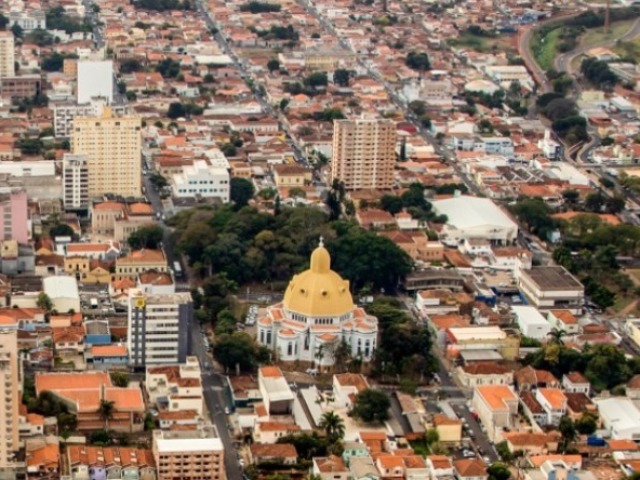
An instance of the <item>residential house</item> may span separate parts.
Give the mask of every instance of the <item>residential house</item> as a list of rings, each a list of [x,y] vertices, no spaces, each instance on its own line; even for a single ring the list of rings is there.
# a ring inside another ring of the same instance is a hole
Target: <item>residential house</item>
[[[27,478],[52,478],[60,478],[60,451],[59,444],[56,442],[41,444],[34,448],[26,447],[26,454]]]
[[[256,464],[267,462],[275,462],[286,465],[293,465],[297,463],[298,457],[295,447],[291,444],[272,444],[252,443],[249,450],[251,463]]]
[[[353,457],[348,465],[350,476],[353,480],[381,480],[381,475],[372,458],[368,454],[367,456],[357,457]]]
[[[72,480],[99,479],[123,479],[156,480],[156,474],[155,461],[151,450],[122,447],[105,447],[81,445],[68,445],[66,449],[66,456],[62,459],[65,463],[65,470],[70,476]]]
[[[91,359],[95,369],[108,369],[116,367],[126,368],[129,360],[128,353],[126,345],[93,345],[89,351],[87,358],[87,360]]]
[[[348,441],[343,443],[343,450],[342,457],[346,465],[350,465],[351,461],[356,458],[370,457],[369,451],[366,445],[360,442],[352,441]]]
[[[461,384],[466,387],[471,388],[481,385],[513,385],[513,371],[505,365],[495,362],[474,362],[462,365],[455,369],[455,373]]]
[[[542,425],[552,425],[557,426],[559,423],[561,418],[566,414],[567,404],[567,399],[563,392],[558,388],[540,388],[535,391],[536,398],[546,413],[546,422]]]
[[[353,406],[355,397],[358,393],[370,387],[367,380],[363,375],[354,373],[344,373],[342,374],[335,374],[333,377],[333,389],[334,401],[338,406],[349,408]]]
[[[326,457],[313,457],[312,474],[317,476],[322,480],[349,480],[350,472],[340,457],[333,455]]]
[[[195,410],[199,415],[203,415],[204,403],[204,398],[200,367],[198,358],[194,356],[189,356],[184,364],[175,365],[147,367],[145,381],[146,392],[150,402],[156,404],[164,410],[172,411]]]
[[[452,461],[448,456],[442,455],[430,455],[426,457],[427,466],[429,473],[429,478],[432,480],[442,480],[454,478],[454,469]]]
[[[589,397],[590,394],[591,386],[589,381],[581,372],[574,371],[567,374],[563,375],[562,382],[562,386],[565,392],[574,393],[582,393]]]
[[[312,171],[295,164],[278,164],[273,166],[273,176],[276,187],[280,188],[285,187],[289,188],[296,187],[302,187],[312,181]]]
[[[518,391],[521,391],[544,387],[558,387],[560,384],[554,375],[545,370],[534,369],[532,366],[526,366],[514,372],[514,383]]]
[[[571,311],[564,309],[554,309],[547,312],[547,320],[556,329],[564,332],[568,335],[572,335],[579,334],[581,330],[577,318]]]
[[[445,444],[460,444],[462,437],[462,420],[450,418],[448,416],[440,414],[433,415],[432,423],[439,436],[439,441]]]
[[[463,459],[455,460],[453,463],[456,480],[488,480],[488,474],[483,460],[475,459]]]
[[[516,432],[503,432],[502,436],[510,452],[514,453],[520,451],[527,455],[543,455],[557,450],[559,436],[554,434],[514,431]]]
[[[168,266],[166,256],[162,250],[143,249],[135,251],[124,257],[116,259],[116,279],[130,278],[135,280],[139,274],[147,271],[154,270],[161,272],[168,272]]]
[[[301,430],[300,426],[292,423],[287,423],[268,421],[263,422],[256,422],[254,427],[253,434],[254,441],[257,443],[276,443],[279,438],[289,435],[299,433]]]
[[[360,210],[356,212],[356,219],[361,227],[368,229],[377,229],[392,228],[396,226],[395,218],[388,212],[378,209],[368,209],[366,210]]]

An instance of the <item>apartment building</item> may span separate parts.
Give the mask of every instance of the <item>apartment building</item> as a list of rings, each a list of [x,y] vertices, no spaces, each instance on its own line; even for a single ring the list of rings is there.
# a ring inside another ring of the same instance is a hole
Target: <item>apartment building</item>
[[[0,315],[0,425],[3,425],[0,429],[0,475],[8,474],[13,470],[14,454],[19,448],[19,413],[18,409],[22,391],[18,358],[17,333],[17,322],[13,317]]]
[[[14,37],[13,33],[9,30],[5,31],[0,31],[0,79],[3,79],[7,77],[13,77],[15,74],[15,68]]]
[[[80,104],[89,102],[93,98],[98,97],[106,99],[108,104],[113,103],[114,84],[113,61],[109,60],[96,61],[92,60],[86,60],[77,62],[77,102]]]
[[[229,164],[225,161],[226,165],[221,165],[217,162],[211,162],[203,160],[195,160],[192,165],[184,166],[181,173],[173,175],[172,179],[174,196],[178,198],[187,198],[199,196],[205,198],[218,198],[224,203],[228,203],[230,196],[230,183]]]
[[[88,170],[88,193],[89,197],[101,196],[108,192],[126,197],[131,196],[137,197],[141,195],[141,121],[139,116],[114,116],[110,107],[104,107],[102,116],[90,117],[76,117],[73,121],[73,129],[71,133],[71,144],[73,154],[86,154]]]
[[[393,172],[396,159],[395,149],[397,140],[396,127],[393,121],[385,119],[359,119],[355,120],[339,120],[334,122],[333,153],[331,169],[331,182],[338,180],[343,182],[346,190],[356,190],[371,189],[388,190],[393,187]]]
[[[472,404],[484,426],[490,439],[494,440],[501,429],[505,427],[510,428],[512,425],[512,421],[518,411],[518,397],[511,387],[504,385],[483,385],[475,388],[472,400]]]
[[[87,159],[85,155],[80,155],[65,153],[63,159],[63,199],[65,211],[87,209],[89,205],[88,186],[88,172]]]
[[[168,294],[150,294],[138,289],[134,288],[129,290],[128,305],[128,330],[127,345],[130,356],[130,363],[132,367],[139,368],[155,364],[184,363],[190,350],[189,331],[193,316],[193,306],[190,294],[185,292]]]
[[[2,98],[11,99],[30,98],[40,94],[42,87],[42,78],[40,74],[32,74],[16,76],[9,76],[5,77],[0,74],[0,93]],[[1,52],[2,47],[0,47]]]
[[[189,410],[196,411],[198,415],[202,415],[204,403],[203,388],[201,380],[201,372],[198,358],[194,356],[189,356],[184,364],[147,367],[145,381],[145,385],[149,402],[157,404],[161,403],[162,411],[176,412]]]
[[[108,106],[105,98],[92,98],[89,102],[84,104],[68,103],[57,103],[53,105],[54,117],[54,129],[56,137],[70,137],[73,125],[73,119],[77,117],[88,116],[101,116],[105,107]],[[128,109],[126,105],[114,105],[110,107],[114,115],[119,116],[127,115]]]
[[[535,267],[530,270],[522,271],[519,278],[519,287],[529,300],[530,304],[542,311],[564,309],[573,314],[581,314],[584,301],[584,287],[575,277],[562,266],[545,266],[543,267]]]
[[[27,243],[29,239],[28,224],[27,195],[26,190],[8,187],[0,188],[0,240],[13,240],[23,244]]]
[[[11,10],[8,17],[10,26],[18,24],[25,33],[35,29],[41,29],[46,30],[46,16],[44,10],[25,11]]]
[[[217,437],[214,426],[209,426],[194,430],[174,431],[154,430],[152,449],[157,471],[157,480],[170,480],[187,478],[191,480],[224,480],[226,476],[224,464],[224,448],[221,440]]]

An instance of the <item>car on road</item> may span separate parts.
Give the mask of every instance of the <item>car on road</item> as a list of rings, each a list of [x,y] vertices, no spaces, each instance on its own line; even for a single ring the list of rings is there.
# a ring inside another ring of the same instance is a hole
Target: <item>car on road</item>
[[[225,407],[224,411],[226,415],[230,415],[231,412],[230,411],[229,407]]]
[[[317,376],[319,373],[318,369],[312,368],[308,368],[306,371],[306,373],[312,376]]]

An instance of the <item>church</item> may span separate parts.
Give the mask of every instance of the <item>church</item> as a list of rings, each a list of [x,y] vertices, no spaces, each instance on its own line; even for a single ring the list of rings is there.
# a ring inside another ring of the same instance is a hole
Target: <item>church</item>
[[[282,302],[268,307],[265,315],[258,320],[257,341],[262,345],[269,347],[275,352],[277,360],[288,362],[298,361],[315,362],[317,366],[328,367],[334,364],[334,352],[343,341],[347,346],[352,358],[361,358],[364,363],[370,361],[376,346],[378,330],[378,319],[368,314],[363,309],[354,305],[348,282],[331,269],[331,256],[321,241],[319,245],[312,253],[309,269],[293,277],[288,286]]]

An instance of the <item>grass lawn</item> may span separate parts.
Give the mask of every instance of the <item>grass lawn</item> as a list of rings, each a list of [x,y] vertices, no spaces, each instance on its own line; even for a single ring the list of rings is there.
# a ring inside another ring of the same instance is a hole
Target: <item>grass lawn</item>
[[[622,42],[613,47],[613,51],[622,57],[637,63],[640,62],[640,37],[639,37],[627,42]]]
[[[640,269],[626,269],[625,272],[626,273],[634,280],[634,283],[640,284]]]
[[[612,308],[616,313],[621,311],[629,305],[636,298],[630,297],[625,297],[618,294],[615,302]]]
[[[581,37],[580,44],[581,46],[594,47],[605,44],[624,35],[632,26],[636,19],[632,19],[630,20],[625,20],[612,23],[610,33],[605,33],[604,27],[600,27],[587,30],[585,34]]]
[[[447,41],[451,46],[458,47],[464,47],[485,53],[491,52],[494,48],[501,52],[512,53],[516,54],[516,49],[513,41],[514,35],[502,35],[494,37],[487,37],[475,35],[465,31],[460,37]]]
[[[535,35],[532,40],[532,51],[536,60],[542,69],[546,71],[552,68],[554,59],[557,54],[557,46],[561,30],[560,26],[550,31],[546,36],[542,37]]]

